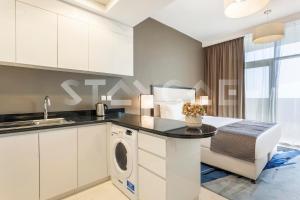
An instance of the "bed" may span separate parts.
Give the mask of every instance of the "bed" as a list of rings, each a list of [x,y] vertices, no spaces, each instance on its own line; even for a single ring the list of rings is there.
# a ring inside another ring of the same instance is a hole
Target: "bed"
[[[242,160],[222,154],[213,152],[210,148],[211,142],[211,138],[206,138],[201,141],[201,158],[202,162],[248,178],[255,181],[259,176],[267,163],[276,151],[276,146],[281,136],[280,125],[275,125],[257,138],[255,146],[255,162],[250,162]],[[184,117],[181,112],[182,105],[186,102],[190,102],[194,103],[196,100],[196,89],[192,88],[178,87],[151,86],[151,92],[154,97],[154,108],[153,115],[157,117],[179,120],[184,120]],[[203,122],[214,126],[218,128],[230,124],[241,121],[242,119],[225,118],[221,117],[204,116]]]

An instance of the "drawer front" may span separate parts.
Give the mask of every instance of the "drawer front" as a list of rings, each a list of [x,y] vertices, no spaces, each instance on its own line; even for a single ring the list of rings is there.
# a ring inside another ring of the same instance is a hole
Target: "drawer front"
[[[149,135],[139,132],[138,137],[138,144],[139,148],[157,155],[165,158],[166,156],[166,140],[161,138]]]
[[[162,179],[143,168],[139,166],[139,200],[166,200],[166,184],[165,180]]]
[[[150,153],[146,152],[142,150],[139,150],[138,153],[138,157],[139,165],[140,165],[145,168],[164,178],[166,178],[166,162],[165,160]]]

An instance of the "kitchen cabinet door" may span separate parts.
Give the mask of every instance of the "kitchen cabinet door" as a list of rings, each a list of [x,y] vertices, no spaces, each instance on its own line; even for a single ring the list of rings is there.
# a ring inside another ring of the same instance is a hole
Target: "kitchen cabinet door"
[[[77,128],[71,129],[56,130],[50,131],[39,133],[40,143],[40,199],[43,200],[58,196],[68,192],[72,191],[77,188]]]
[[[103,125],[99,125],[84,127],[80,127],[78,130],[78,187],[84,186],[97,181],[102,180],[108,176],[107,157],[107,128],[106,124],[101,124]]]
[[[1,0],[0,3],[0,25],[1,29],[0,34],[0,61],[7,62],[15,62],[15,0]]]
[[[88,40],[89,35],[88,34],[89,30],[88,29],[88,25],[81,21],[66,17],[62,16],[59,16],[58,21],[58,67],[68,69],[88,71],[89,53],[88,43],[89,39]]]
[[[94,26],[90,26],[89,37],[89,70],[96,72],[113,74],[118,75],[122,75],[133,76],[133,37],[121,32],[116,32],[112,31],[109,27],[103,26]]]
[[[166,181],[147,170],[142,167],[138,167],[139,176],[138,180],[139,186],[139,199],[142,200],[166,200],[167,198],[166,193],[167,190]]]
[[[42,9],[18,2],[16,4],[16,63],[29,64],[50,67],[57,67],[57,15]]]
[[[134,75],[133,60],[133,38],[134,37],[125,35],[118,33],[113,33],[114,41],[114,47],[115,45],[114,52],[113,67],[112,67],[115,74],[123,75],[132,76]]]
[[[4,136],[0,137],[0,199],[7,200],[18,200],[22,199],[39,200],[39,162],[38,139],[38,134],[31,133],[29,134]]]
[[[115,53],[114,49],[115,45],[113,35],[106,27],[102,26],[98,26],[92,25],[89,30],[89,70],[94,72],[107,73],[111,74],[114,73],[113,66],[114,53]]]

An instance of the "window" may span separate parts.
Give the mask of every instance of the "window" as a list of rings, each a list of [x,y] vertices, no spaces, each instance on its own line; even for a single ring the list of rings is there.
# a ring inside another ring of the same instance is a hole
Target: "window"
[[[262,66],[264,67],[249,68],[245,70],[245,84],[247,93],[246,94],[246,98],[269,98],[269,66]]]
[[[245,55],[246,67],[245,71],[246,111],[246,117],[247,119],[280,123],[282,128],[282,135],[281,142],[300,146],[300,20],[286,25],[286,33],[285,38],[281,41],[263,45],[257,45],[253,43],[250,35],[245,38]]]
[[[281,60],[279,64],[280,68],[279,79],[278,89],[279,87],[278,96],[280,98],[300,98],[300,56],[298,57]]]

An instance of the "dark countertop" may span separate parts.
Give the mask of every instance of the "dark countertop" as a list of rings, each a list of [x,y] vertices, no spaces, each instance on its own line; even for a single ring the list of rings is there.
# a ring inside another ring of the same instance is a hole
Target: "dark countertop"
[[[211,137],[215,134],[216,128],[212,126],[204,124],[201,128],[195,129],[191,129],[186,127],[184,122],[181,121],[165,119],[153,117],[136,115],[123,113],[125,111],[122,109],[117,109],[110,112],[104,117],[97,117],[94,111],[75,111],[57,112],[49,113],[49,118],[64,118],[69,121],[73,121],[71,123],[60,125],[43,126],[25,127],[13,129],[0,130],[0,134],[6,134],[11,133],[33,131],[57,128],[68,127],[100,123],[111,122],[118,125],[133,129],[146,131],[155,134],[168,137],[177,138],[193,139]],[[0,122],[21,121],[27,120],[42,119],[44,114],[40,113],[33,113],[31,114],[5,115],[0,115]]]

